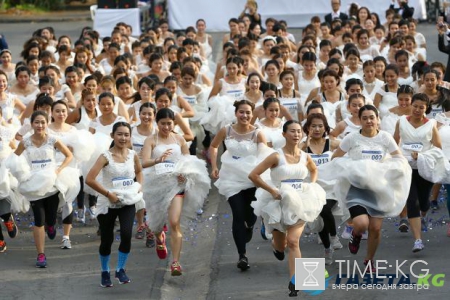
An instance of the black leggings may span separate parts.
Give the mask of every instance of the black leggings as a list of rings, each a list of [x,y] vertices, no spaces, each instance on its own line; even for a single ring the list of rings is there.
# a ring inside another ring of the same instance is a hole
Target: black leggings
[[[62,223],[65,224],[67,224],[72,225],[73,223],[73,209],[72,212],[64,219]]]
[[[255,196],[256,188],[248,188],[250,189],[243,190],[236,194],[232,196],[228,199],[232,212],[233,216],[232,231],[234,240],[239,254],[246,254],[247,231],[247,227],[253,227],[258,217],[254,214],[254,210],[250,203],[256,200]]]
[[[205,137],[203,141],[201,141],[204,148],[207,149],[210,147],[211,141],[211,133],[209,131],[205,130],[204,129],[205,135]]]
[[[331,200],[327,199],[325,204],[320,214],[322,218],[324,223],[324,227],[322,231],[318,233],[320,234],[319,235],[325,248],[328,249],[330,246],[330,236],[336,236],[336,226],[334,217],[332,213],[332,209],[337,202],[336,200]]]
[[[11,213],[7,213],[5,214],[0,216],[1,219],[5,222],[9,221],[12,215]],[[1,224],[0,226],[0,240],[4,241],[4,237],[2,233]]]
[[[33,211],[34,215],[34,220],[35,226],[40,227],[45,226],[43,225],[54,226],[56,223],[57,213],[59,201],[59,192],[48,197],[34,201],[30,201],[30,205]]]
[[[197,143],[198,143],[197,138],[198,137],[194,137],[193,141],[192,141],[190,146],[189,149],[190,155],[196,155]]]
[[[84,189],[84,179],[81,175],[80,180],[80,191],[78,195],[77,196],[77,205],[78,209],[83,209],[84,205],[84,200],[85,196]],[[89,207],[95,206],[97,202],[97,197],[93,195],[88,195]]]
[[[120,228],[120,234],[121,242],[120,240],[119,250],[123,253],[129,253],[131,248],[132,229],[135,215],[136,211],[135,209],[135,205],[128,205],[121,208],[109,209],[107,214],[101,214],[96,217],[99,223],[101,235],[101,241],[100,245],[99,250],[100,255],[105,256],[110,255],[111,251],[111,247],[114,240],[114,229],[115,221],[117,217],[119,218]]]
[[[426,180],[420,176],[417,169],[412,169],[412,176],[411,185],[407,201],[407,212],[408,218],[416,218],[421,216],[419,212],[427,212],[430,207],[429,197],[433,184],[433,183]]]

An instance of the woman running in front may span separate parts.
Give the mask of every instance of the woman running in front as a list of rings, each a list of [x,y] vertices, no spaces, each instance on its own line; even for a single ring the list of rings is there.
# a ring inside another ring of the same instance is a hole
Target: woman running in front
[[[99,193],[97,205],[97,218],[100,226],[101,240],[99,251],[102,272],[101,273],[101,287],[109,287],[113,286],[110,277],[110,271],[109,264],[112,244],[114,240],[114,227],[116,219],[119,218],[120,228],[120,243],[118,253],[118,258],[115,275],[120,284],[125,284],[131,282],[125,271],[125,267],[131,247],[132,229],[136,210],[135,204],[142,200],[141,184],[143,180],[141,163],[135,151],[128,148],[131,138],[131,128],[129,124],[125,122],[118,122],[113,125],[111,136],[113,140],[113,146],[101,154],[92,168],[87,175],[86,182],[92,189]],[[102,183],[98,182],[96,179],[100,172],[102,172]]]
[[[257,193],[257,202],[252,204],[256,214],[263,217],[267,230],[273,234],[272,246],[275,257],[279,260],[284,260],[286,247],[289,248],[289,279],[295,275],[295,258],[301,258],[299,241],[306,222],[311,222],[318,217],[323,207],[326,203],[326,193],[316,182],[318,174],[316,166],[310,156],[301,150],[299,146],[302,136],[302,129],[299,122],[292,120],[286,122],[283,127],[283,135],[286,140],[286,145],[269,156],[251,171],[248,177],[255,185],[267,191],[262,193]],[[260,175],[270,168],[271,183],[263,180]],[[293,283],[289,281],[290,296],[296,296],[297,292]],[[303,181],[307,176],[309,172],[312,183],[304,183]]]

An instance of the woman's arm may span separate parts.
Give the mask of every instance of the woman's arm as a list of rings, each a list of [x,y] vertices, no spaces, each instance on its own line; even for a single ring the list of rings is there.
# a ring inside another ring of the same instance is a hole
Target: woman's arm
[[[212,84],[210,80],[205,74],[201,74],[202,78],[202,80],[203,84],[209,87],[213,85]]]
[[[75,108],[76,106],[76,102],[74,97],[70,89],[71,88],[68,88],[64,95],[67,100],[67,105],[68,103],[69,108]]]
[[[21,141],[18,146],[14,152],[15,155],[20,156],[23,152],[25,149],[23,142]]]
[[[103,168],[103,167],[107,165],[107,159],[102,155],[100,155],[96,162],[89,172],[85,180],[86,184],[97,192],[108,198],[110,202],[114,203],[119,201],[118,197],[113,193],[109,191],[99,183],[96,179],[98,175]]]
[[[330,136],[330,137],[335,138],[337,138],[345,130],[346,124],[344,121],[340,121],[335,128],[331,131]]]
[[[142,187],[143,181],[142,167],[138,156],[135,152],[134,161],[134,163],[135,173],[136,180]]]
[[[194,111],[192,107],[183,97],[179,96],[178,95],[177,99],[179,107],[185,111],[181,113],[181,116],[185,118],[190,118],[194,117]]]
[[[179,126],[183,133],[183,137],[186,141],[190,141],[194,140],[194,137],[192,132],[187,124],[186,124],[181,116],[181,114],[177,113],[175,115],[175,124]]]
[[[21,124],[23,124],[25,119],[29,117],[30,117],[33,112],[34,108],[35,100],[32,100],[26,107],[23,113],[22,113],[20,121],[21,121]]]
[[[278,166],[279,160],[279,153],[274,153],[270,155],[263,161],[253,169],[250,173],[248,177],[255,185],[255,186],[263,189],[270,193],[275,199],[280,200],[281,196],[276,188],[274,188],[265,182],[261,177],[264,172],[270,168],[274,168],[274,167]]]
[[[123,116],[128,123],[129,120],[129,116],[125,105],[123,101],[121,99],[118,106],[118,115],[122,116],[122,118]]]
[[[222,84],[220,80],[217,80],[212,89],[208,98],[209,100],[212,97],[218,95],[222,87]]]
[[[395,141],[397,144],[398,146],[400,143],[400,136],[399,125],[399,121],[396,122],[395,131],[393,137]]]
[[[307,155],[307,162],[306,166],[308,169],[310,173],[311,182],[314,183],[317,181],[318,173],[317,167],[314,162],[310,156],[311,155]]]
[[[374,102],[373,102],[375,107],[378,108],[379,108],[379,106],[382,100],[382,96],[378,93],[377,92],[374,98]]]
[[[67,167],[72,160],[73,159],[73,155],[67,146],[60,141],[58,139],[54,145],[54,147],[57,149],[65,156],[65,158],[61,165],[57,168],[56,173],[58,174],[66,167]]]
[[[436,124],[435,124],[433,128],[432,135],[432,139],[431,141],[434,146],[438,148],[442,149],[441,137],[440,137]]]
[[[80,113],[80,109],[78,108],[77,108],[71,112],[68,116],[65,122],[68,124],[79,123],[81,117]]]
[[[345,152],[344,152],[339,146],[333,154],[331,159],[333,160],[333,159],[341,157],[345,155],[347,153]]]
[[[210,153],[211,166],[212,172],[211,170],[211,175],[214,179],[218,179],[219,177],[219,171],[217,165],[217,158],[218,148],[226,138],[226,129],[225,127],[221,129],[220,129],[216,136],[214,138],[210,145],[209,149]]]

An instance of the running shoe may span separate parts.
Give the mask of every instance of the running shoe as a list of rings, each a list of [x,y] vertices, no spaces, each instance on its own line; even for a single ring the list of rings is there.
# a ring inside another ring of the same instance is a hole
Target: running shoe
[[[178,261],[173,261],[173,263],[171,265],[171,276],[181,276],[182,274],[182,270],[181,266]]]
[[[430,202],[432,210],[434,210],[434,211],[439,209],[438,201],[437,200],[433,200],[432,202],[431,200],[431,204]]]
[[[354,228],[346,224],[344,230],[341,235],[342,238],[345,239],[350,239],[351,237],[352,231],[353,229]]]
[[[244,255],[242,255],[237,264],[237,267],[243,271],[245,271],[250,268],[248,261],[248,258]]]
[[[289,291],[289,297],[297,297],[298,295],[299,290],[295,290],[295,284],[293,284],[290,280],[289,283],[288,287]]]
[[[415,253],[420,251],[424,249],[424,245],[421,239],[417,239],[414,243],[414,245],[412,251]]]
[[[421,231],[423,232],[427,232],[427,223],[426,218],[422,217],[421,220]]]
[[[330,236],[331,248],[332,246],[333,250],[335,250],[342,249],[343,247],[343,246],[340,241],[338,236],[337,235],[335,236]]]
[[[84,205],[82,209],[78,209],[77,212],[77,216],[76,220],[81,223],[85,223],[85,219],[86,207],[85,209]]]
[[[110,273],[109,271],[103,271],[101,274],[101,282],[100,286],[104,288],[111,287],[113,286],[113,283],[111,282]]]
[[[165,240],[166,238],[164,230],[161,234],[162,239],[160,240],[159,241],[156,237],[156,250],[157,254],[160,259],[164,259],[166,258],[168,253]]]
[[[56,233],[56,229],[55,226],[46,226],[47,235],[50,240],[54,240],[57,232]]]
[[[46,257],[44,253],[39,253],[37,257],[36,266],[38,268],[46,268],[47,264],[46,259]]]
[[[146,228],[145,224],[143,225],[142,225],[137,228],[137,233],[136,231],[135,238],[138,239],[143,239],[145,235],[145,232]]]
[[[6,251],[7,249],[6,242],[5,242],[2,240],[0,240],[0,253],[2,253]]]
[[[360,246],[360,242],[362,237],[362,235],[357,235],[352,231],[349,243],[348,244],[348,248],[351,254],[357,254]]]
[[[266,237],[266,232],[264,223],[262,219],[261,220],[261,226],[260,233],[263,240],[268,240],[267,235]]]
[[[326,265],[331,265],[333,262],[333,253],[334,251],[332,247],[331,247],[327,249],[326,248],[324,252],[325,262]]]
[[[450,237],[450,223],[447,223],[447,237]]]
[[[153,233],[152,232],[148,232],[146,236],[146,247],[150,248],[155,247],[155,237]]]
[[[88,210],[89,215],[91,220],[95,220],[97,216],[96,210],[96,206],[91,206]]]
[[[199,216],[203,214],[204,212],[202,208],[198,209],[196,212],[198,216],[199,214]]]
[[[62,240],[60,248],[63,249],[71,249],[72,247],[71,248],[71,243],[70,239],[66,238],[62,238],[64,239]]]
[[[274,256],[280,261],[283,261],[285,258],[285,252],[281,252],[275,249],[273,249]]]
[[[404,219],[401,219],[399,223],[399,224],[398,228],[400,232],[407,233],[409,230],[409,225],[408,220]]]
[[[166,224],[164,224],[163,229],[164,232],[168,232],[168,228]]]
[[[11,238],[15,238],[16,237],[18,233],[18,229],[13,216],[11,216],[9,221],[4,222],[5,225],[7,229],[9,237]]]
[[[364,264],[367,268],[366,270],[366,274],[376,274],[376,270],[375,265],[373,260],[364,260]]]
[[[126,284],[130,282],[132,282],[126,274],[124,269],[120,269],[120,270],[115,272],[115,277],[119,282],[119,284]]]

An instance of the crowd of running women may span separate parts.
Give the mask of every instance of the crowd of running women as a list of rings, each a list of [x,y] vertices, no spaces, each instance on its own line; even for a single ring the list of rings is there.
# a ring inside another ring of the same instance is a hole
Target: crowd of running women
[[[430,208],[438,209],[437,197],[442,185],[450,184],[450,83],[443,81],[445,66],[440,62],[426,62],[426,38],[416,30],[417,21],[401,19],[392,9],[386,12],[387,23],[381,24],[378,15],[361,6],[348,20],[334,19],[329,24],[314,16],[304,30],[301,42],[288,32],[286,22],[267,17],[263,30],[256,2],[249,0],[241,16],[229,20],[230,32],[223,37],[223,58],[212,62],[212,37],[206,33],[206,23],[202,19],[174,36],[165,20],[138,37],[133,37],[130,26],[119,22],[108,37],[101,39],[96,31],[86,26],[74,44],[69,36],[59,36],[49,27],[37,30],[24,45],[20,61],[14,64],[11,57],[20,55],[6,49],[1,52],[0,81],[0,215],[10,239],[18,235],[14,214],[32,210],[34,217],[33,234],[37,252],[36,267],[46,268],[45,236],[55,240],[57,213],[62,213],[63,227],[61,249],[71,249],[70,232],[74,221],[85,222],[86,217],[98,220],[100,237],[101,287],[112,286],[109,262],[117,217],[120,225],[120,241],[115,276],[121,284],[130,282],[124,268],[130,251],[134,218],[138,224],[135,237],[146,241],[147,247],[155,247],[159,259],[167,259],[166,232],[170,235],[172,276],[182,275],[180,258],[182,243],[181,214],[191,217],[200,214],[211,187],[211,179],[230,205],[233,217],[232,232],[239,257],[237,267],[244,271],[250,267],[246,251],[259,215],[262,238],[271,240],[274,256],[283,261],[287,250],[290,278],[294,275],[295,259],[301,257],[299,241],[305,227],[319,235],[327,265],[333,263],[333,252],[342,247],[336,227],[345,224],[341,238],[348,239],[349,252],[357,254],[362,239],[367,239],[368,246],[364,260],[368,272],[374,272],[375,253],[380,242],[383,218],[400,216],[399,232],[412,232],[413,253],[425,249],[421,234],[427,228],[426,215]],[[5,239],[0,229],[0,252],[7,250]],[[446,33],[447,26],[441,23],[437,27],[440,37]],[[294,284],[289,282],[290,295],[296,295]],[[224,151],[218,163],[219,147]]]

